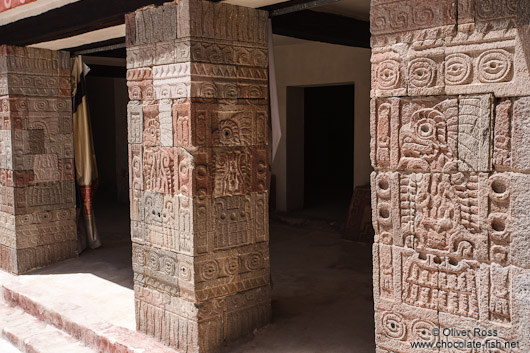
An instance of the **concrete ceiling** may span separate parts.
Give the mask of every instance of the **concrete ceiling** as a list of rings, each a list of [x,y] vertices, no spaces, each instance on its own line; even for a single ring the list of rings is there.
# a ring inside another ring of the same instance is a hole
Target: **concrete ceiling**
[[[368,21],[369,20],[370,0],[340,0],[338,2],[314,8],[312,10],[340,15]],[[286,2],[285,0],[227,0],[224,2],[236,5],[251,7],[259,7],[271,5],[279,3]]]

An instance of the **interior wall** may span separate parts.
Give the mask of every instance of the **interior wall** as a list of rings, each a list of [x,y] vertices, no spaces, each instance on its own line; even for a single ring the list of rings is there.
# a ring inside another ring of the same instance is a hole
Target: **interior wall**
[[[282,136],[272,167],[272,173],[276,175],[276,204],[278,209],[284,211],[289,209],[288,195],[287,190],[289,182],[287,168],[287,139],[289,139],[289,130],[294,128],[287,124],[287,87],[294,86],[328,85],[343,83],[353,83],[355,87],[354,181],[354,185],[361,185],[368,184],[370,179],[371,166],[369,157],[370,153],[370,135],[369,131],[370,109],[370,59],[371,51],[367,49],[294,39],[274,35],[274,51]]]
[[[128,167],[127,138],[127,119],[126,111],[128,99],[126,78],[105,77],[95,76],[88,73],[87,78],[87,95],[92,125],[99,179],[100,186],[96,197],[100,196],[106,199],[111,199],[128,204]]]

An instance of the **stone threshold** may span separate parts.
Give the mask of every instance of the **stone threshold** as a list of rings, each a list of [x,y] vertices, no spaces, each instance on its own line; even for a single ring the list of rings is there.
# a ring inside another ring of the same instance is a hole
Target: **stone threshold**
[[[172,349],[168,348],[142,333],[135,331],[134,304],[134,294],[132,290],[87,273],[52,275],[33,275],[13,276],[0,270],[0,311],[6,319],[0,319],[0,328],[4,337],[24,352],[55,353],[64,351],[62,347],[79,347],[69,352],[140,353],[177,353]]]

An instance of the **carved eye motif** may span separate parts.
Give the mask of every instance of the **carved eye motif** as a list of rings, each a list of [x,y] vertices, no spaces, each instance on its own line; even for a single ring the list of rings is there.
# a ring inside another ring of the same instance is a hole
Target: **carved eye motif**
[[[480,70],[479,75],[480,82],[489,83],[507,81],[509,75],[511,71],[512,61],[511,54],[504,50],[491,50],[482,54],[479,58],[479,64],[478,66]]]
[[[384,89],[390,89],[394,88],[398,85],[399,81],[399,62],[392,60],[388,60],[381,63],[378,68],[376,75],[378,79],[378,84],[379,88]]]
[[[239,133],[239,129],[238,124],[231,120],[227,119],[223,120],[219,123],[220,137],[220,142],[223,144],[234,144],[240,142]]]
[[[404,324],[404,319],[401,315],[388,312],[383,315],[382,321],[383,329],[386,335],[392,338],[397,339],[403,339],[406,333],[406,327]]]
[[[456,85],[461,84],[468,83],[470,77],[472,72],[472,67],[471,58],[464,54],[452,54],[447,57],[445,65],[445,69],[446,75],[445,74],[446,83],[452,85]]]
[[[433,136],[435,130],[433,122],[432,122],[428,120],[423,120],[419,122],[418,121],[417,130],[417,134],[420,136],[424,138],[428,138],[432,136]]]
[[[409,67],[409,71],[410,81],[411,85],[415,87],[429,87],[433,85],[436,75],[436,64],[433,60],[426,58],[419,58],[412,61]]]

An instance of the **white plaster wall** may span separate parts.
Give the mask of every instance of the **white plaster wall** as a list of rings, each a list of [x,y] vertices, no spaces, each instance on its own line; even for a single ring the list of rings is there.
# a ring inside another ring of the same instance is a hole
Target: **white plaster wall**
[[[277,209],[285,211],[287,206],[286,193],[287,182],[286,165],[287,158],[286,139],[289,133],[286,129],[286,94],[288,86],[301,86],[322,85],[342,83],[355,83],[354,166],[354,175],[355,185],[361,185],[369,183],[371,168],[369,156],[370,150],[369,144],[370,140],[369,126],[370,114],[370,59],[371,51],[367,49],[350,47],[317,42],[294,39],[274,35],[274,54],[275,58],[282,137],[272,168],[272,173],[276,175]]]

